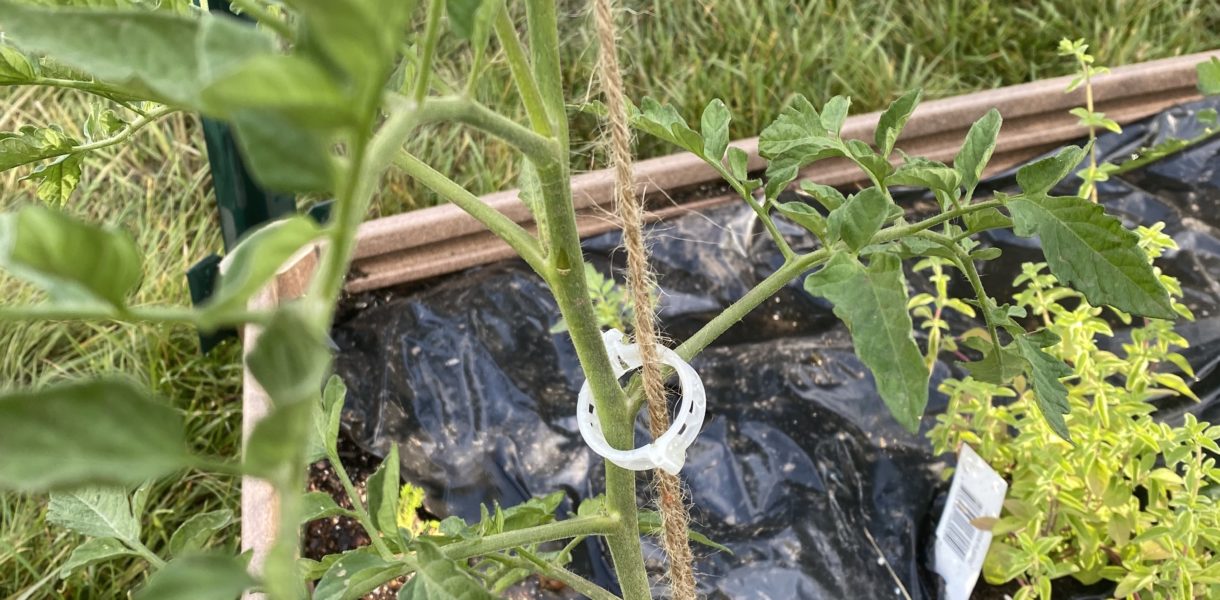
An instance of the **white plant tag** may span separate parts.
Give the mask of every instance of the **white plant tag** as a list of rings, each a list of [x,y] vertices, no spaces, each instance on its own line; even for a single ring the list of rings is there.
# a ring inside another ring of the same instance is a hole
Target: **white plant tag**
[[[980,574],[992,537],[991,531],[978,529],[972,522],[981,517],[999,518],[1008,485],[969,445],[963,444],[959,452],[956,469],[943,513],[936,530],[935,557],[935,571],[945,579],[945,600],[968,600]]]

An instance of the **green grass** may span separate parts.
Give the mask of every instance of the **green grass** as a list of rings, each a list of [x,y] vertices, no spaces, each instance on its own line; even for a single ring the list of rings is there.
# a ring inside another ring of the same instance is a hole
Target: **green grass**
[[[799,91],[817,102],[837,93],[853,96],[853,113],[877,109],[907,88],[924,87],[927,97],[940,97],[1068,73],[1072,65],[1054,53],[1059,37],[1088,37],[1101,63],[1112,66],[1220,47],[1220,5],[1212,1],[1119,2],[903,2],[896,0],[862,0],[854,2],[787,2],[780,0],[626,1],[621,43],[628,92],[634,99],[649,95],[677,104],[688,118],[696,118],[708,100],[720,96],[734,113],[733,136],[753,136]],[[186,415],[195,448],[216,454],[235,455],[240,438],[240,369],[236,344],[229,344],[205,357],[198,354],[193,332],[170,328],[38,323],[0,326],[0,380],[11,387],[100,372],[126,372],[149,385]],[[88,219],[119,224],[134,234],[148,255],[140,302],[187,302],[183,273],[195,260],[221,247],[198,121],[178,115],[138,134],[129,144],[88,157],[82,186],[65,210]],[[121,598],[145,576],[139,562],[115,562],[62,582],[49,575],[78,539],[44,523],[45,498],[0,495],[0,598]],[[516,164],[506,148],[465,130],[438,126],[420,133],[412,148],[436,167],[480,193],[513,185]],[[156,488],[144,537],[154,549],[163,548],[172,529],[193,511],[237,507],[237,481],[192,472]],[[71,131],[84,121],[88,107],[79,95],[28,89],[0,90],[0,131],[26,124],[60,123]],[[568,85],[574,106],[595,97],[592,74],[595,52],[589,43],[584,2],[562,1]],[[398,175],[389,175],[373,214],[387,214],[434,203],[435,197]],[[496,59],[480,77],[475,93],[488,104],[518,112],[502,61]],[[595,121],[578,115],[573,130],[577,171],[601,166]],[[32,184],[20,181],[20,171],[0,174],[0,208],[34,201]],[[4,304],[36,301],[29,289],[0,277]],[[444,73],[459,74],[467,55],[457,44],[446,40]],[[650,157],[672,151],[652,140],[640,139],[639,154]],[[236,526],[216,543],[236,546]],[[464,80],[453,74],[448,82],[463,87]]]

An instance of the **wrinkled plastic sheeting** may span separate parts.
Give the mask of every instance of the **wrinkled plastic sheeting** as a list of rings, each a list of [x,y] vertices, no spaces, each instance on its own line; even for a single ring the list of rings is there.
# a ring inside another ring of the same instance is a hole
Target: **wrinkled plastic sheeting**
[[[701,592],[712,598],[902,598],[936,598],[938,578],[928,570],[945,458],[932,456],[924,434],[945,402],[934,392],[920,436],[907,433],[892,419],[877,396],[871,376],[852,353],[848,335],[825,302],[803,292],[797,279],[753,312],[692,362],[708,389],[708,419],[681,474],[690,489],[693,527],[733,550],[732,555],[695,547]],[[508,262],[455,275],[427,289],[398,295],[383,292],[360,297],[333,335],[341,350],[335,367],[349,384],[345,429],[360,446],[381,455],[392,443],[400,445],[403,477],[428,489],[433,512],[477,520],[481,503],[511,505],[561,488],[569,494],[566,512],[604,486],[602,462],[581,442],[574,414],[575,398],[583,378],[567,335],[549,333],[559,314],[544,284],[521,263]],[[1197,389],[1208,401],[1183,407],[1215,420],[1215,358],[1220,342],[1217,307],[1220,272],[1220,169],[1220,141],[1213,141],[1102,185],[1106,207],[1132,224],[1161,221],[1182,248],[1159,264],[1182,281],[1198,320],[1178,327],[1194,344],[1189,356],[1201,379]],[[779,266],[782,261],[746,207],[728,206],[654,225],[650,233],[653,266],[658,275],[660,319],[669,338],[683,340]],[[1187,109],[1175,109],[1098,141],[1102,156],[1119,157],[1169,136],[1189,137],[1201,130]],[[1011,281],[1021,262],[1038,258],[1033,241],[993,233],[986,241],[1005,250],[1003,258],[985,264],[983,274],[992,293],[1007,297],[1012,291],[996,287]],[[616,233],[586,241],[587,256],[604,272],[617,272],[622,261]],[[590,540],[575,567],[613,589],[608,552]],[[816,243],[794,226],[779,223],[796,250],[808,250]],[[661,549],[646,541],[649,568],[658,578],[664,569]],[[937,364],[931,386],[956,373],[949,364]],[[987,182],[993,190],[1011,187],[1011,174]],[[907,270],[912,288],[927,290],[927,280]]]

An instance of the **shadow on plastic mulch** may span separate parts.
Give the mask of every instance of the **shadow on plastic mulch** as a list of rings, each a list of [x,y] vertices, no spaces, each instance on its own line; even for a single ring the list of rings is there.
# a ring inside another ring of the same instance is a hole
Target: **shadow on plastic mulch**
[[[939,476],[951,458],[933,456],[926,438],[906,432],[891,418],[875,392],[872,378],[853,354],[847,334],[825,302],[805,294],[798,279],[753,312],[693,362],[707,389],[709,415],[681,474],[690,490],[694,528],[732,549],[732,555],[695,547],[701,592],[712,598],[937,598],[939,578],[930,571],[933,534],[947,485]],[[392,443],[400,444],[403,477],[428,489],[432,512],[477,520],[480,504],[496,501],[506,506],[562,488],[568,494],[565,512],[603,487],[602,464],[581,441],[574,414],[575,398],[583,379],[567,335],[549,333],[559,314],[543,283],[520,262],[510,261],[451,276],[413,290],[383,291],[351,299],[333,336],[341,349],[336,368],[350,386],[344,428],[356,445],[381,456]],[[1186,354],[1200,378],[1193,387],[1203,403],[1170,399],[1161,414],[1173,421],[1189,410],[1204,420],[1220,421],[1220,314],[1220,140],[1214,140],[1101,185],[1106,209],[1131,225],[1162,222],[1181,248],[1157,264],[1181,281],[1197,321],[1177,326],[1193,345]],[[782,262],[746,207],[735,204],[655,225],[649,237],[660,289],[660,315],[666,335],[680,342],[771,272]],[[1174,109],[1098,140],[1102,155],[1119,160],[1168,136],[1187,138],[1202,130],[1191,116],[1201,103]],[[993,295],[1005,299],[1022,262],[1040,259],[1035,242],[1004,233],[986,236],[985,242],[1005,249],[1002,259],[986,263],[983,278]],[[586,254],[601,271],[618,274],[623,261],[616,233],[585,241]],[[576,559],[576,569],[614,589],[607,549],[590,540]],[[663,553],[649,539],[644,550],[657,581],[663,570]],[[796,250],[810,249],[815,242],[795,226],[783,227]],[[934,391],[924,423],[925,433],[946,401]],[[930,386],[959,373],[946,361],[936,366]],[[986,182],[993,191],[1012,187],[1011,173]],[[899,201],[915,212],[930,203],[914,195]],[[1103,590],[1067,592],[1072,598],[1104,597]],[[1003,597],[981,582],[975,597]],[[951,293],[970,297],[969,287],[958,281]],[[926,279],[910,276],[914,289],[929,289]],[[1060,192],[1071,193],[1077,184],[1069,181]]]

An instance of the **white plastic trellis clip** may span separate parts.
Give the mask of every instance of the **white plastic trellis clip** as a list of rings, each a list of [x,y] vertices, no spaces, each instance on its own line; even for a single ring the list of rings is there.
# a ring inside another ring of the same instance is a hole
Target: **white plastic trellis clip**
[[[638,471],[659,468],[673,475],[678,474],[685,461],[687,449],[701,430],[706,410],[706,398],[704,386],[695,370],[672,350],[659,344],[655,346],[662,363],[673,367],[677,372],[682,392],[681,402],[670,427],[664,434],[645,446],[628,451],[615,449],[607,443],[592,401],[589,383],[585,382],[578,395],[577,420],[581,434],[588,446],[596,453],[622,468]],[[623,333],[614,329],[603,332],[603,338],[616,378],[643,365],[637,344],[627,344]]]

